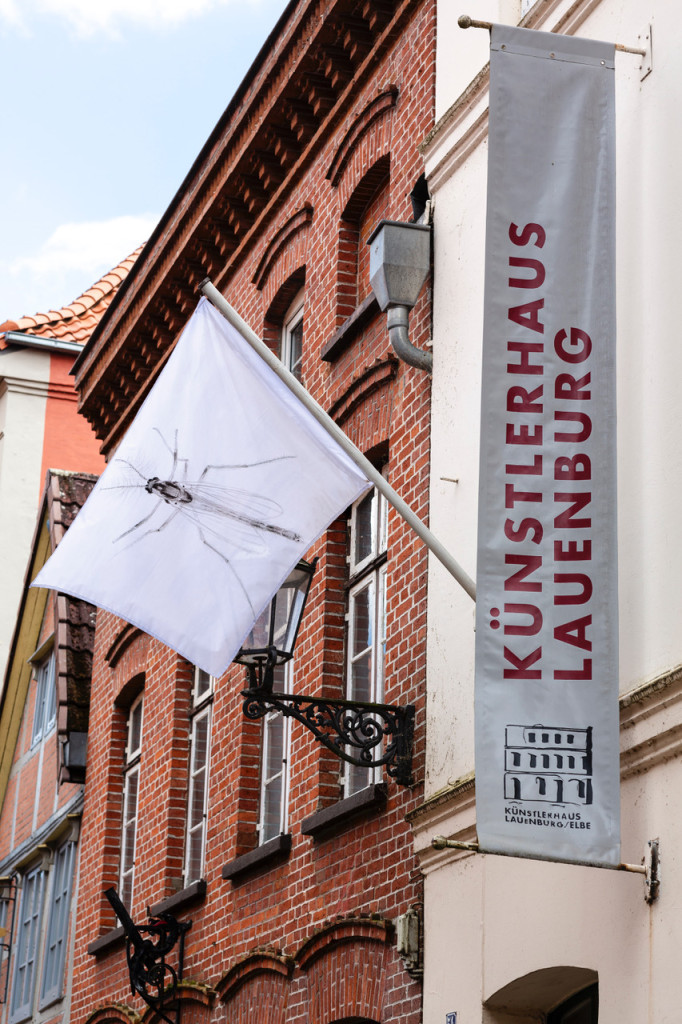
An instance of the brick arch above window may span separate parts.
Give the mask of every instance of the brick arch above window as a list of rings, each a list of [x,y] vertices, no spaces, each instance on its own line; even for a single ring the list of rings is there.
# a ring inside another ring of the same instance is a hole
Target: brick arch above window
[[[135,1010],[123,1003],[111,1003],[97,1009],[86,1018],[85,1024],[140,1024],[142,1017]]]
[[[338,321],[351,317],[362,303],[371,299],[371,289],[369,283],[369,250],[367,239],[378,222],[388,216],[390,204],[390,156],[388,152],[375,158],[370,167],[363,165],[363,174],[355,180],[353,189],[343,206],[339,227],[339,244],[337,268],[336,312]]]
[[[283,325],[293,302],[305,286],[306,270],[304,261],[293,269],[287,267],[291,272],[286,276],[277,275],[277,289],[271,292],[265,313],[262,333],[263,339],[270,349],[279,356]]]
[[[258,1006],[258,1024],[280,1024],[285,1018],[290,988],[289,983],[294,966],[292,958],[276,952],[262,951],[249,955],[237,963],[225,974],[216,987],[219,999],[226,1007],[230,1024],[250,1024],[253,1018],[253,1007]]]
[[[311,1024],[327,1024],[346,1020],[379,1021],[383,1019],[387,949],[393,935],[391,923],[378,918],[352,918],[333,923],[322,929],[302,946],[295,958],[306,980],[308,1019]]]
[[[370,102],[353,121],[336,150],[326,176],[334,188],[338,187],[350,162],[367,167],[371,161],[368,157],[370,153],[389,152],[392,126],[391,116],[397,100],[399,90],[396,85],[391,85]]]
[[[282,253],[293,250],[299,253],[298,257],[294,256],[293,260],[296,265],[305,265],[307,250],[307,230],[312,222],[313,212],[313,206],[309,203],[305,203],[302,208],[289,218],[270,240],[260,260],[252,282],[260,291],[264,288]]]

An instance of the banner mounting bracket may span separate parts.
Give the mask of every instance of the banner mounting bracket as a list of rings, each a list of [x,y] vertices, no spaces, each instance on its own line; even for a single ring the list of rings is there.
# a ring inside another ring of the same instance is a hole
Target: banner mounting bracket
[[[630,47],[623,44],[614,44],[616,50],[620,52],[628,53],[642,56],[643,60],[642,67],[642,79],[651,71],[651,27],[649,26],[648,30],[645,34],[646,48],[642,48]],[[468,15],[460,15],[458,19],[458,26],[463,29],[475,28],[491,30],[493,26],[492,22],[477,20],[472,18]]]
[[[660,862],[659,839],[648,840],[646,851],[641,864],[620,863],[613,869],[644,875],[645,889],[645,901],[649,904],[653,903],[659,894],[660,884]],[[481,849],[479,843],[475,841],[466,841],[450,840],[440,834],[431,839],[431,847],[436,850],[453,849],[471,853],[484,853],[489,852]]]

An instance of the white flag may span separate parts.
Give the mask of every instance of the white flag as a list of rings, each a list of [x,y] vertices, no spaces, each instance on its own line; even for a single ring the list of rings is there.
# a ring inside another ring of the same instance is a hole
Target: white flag
[[[126,435],[67,534],[32,584],[75,595],[110,611],[166,643],[196,665],[217,677],[227,668],[257,618],[299,559],[336,517],[371,485],[367,478],[240,335],[204,297]]]
[[[476,671],[476,782],[477,828],[482,851],[612,866],[619,863],[618,601],[616,537],[615,270],[615,137],[613,44],[495,25],[492,32],[477,594]]]

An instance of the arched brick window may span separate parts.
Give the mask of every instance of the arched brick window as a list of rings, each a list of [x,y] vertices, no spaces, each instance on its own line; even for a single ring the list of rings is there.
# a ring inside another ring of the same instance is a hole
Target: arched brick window
[[[354,190],[342,214],[339,241],[339,255],[337,277],[337,316],[341,321],[351,315],[371,294],[369,279],[369,248],[367,240],[379,221],[387,217],[390,195],[390,159],[388,155],[382,157],[367,171]]]

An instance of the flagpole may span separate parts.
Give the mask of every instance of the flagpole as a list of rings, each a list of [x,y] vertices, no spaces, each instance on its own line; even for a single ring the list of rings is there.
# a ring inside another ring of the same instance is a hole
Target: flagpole
[[[231,306],[207,277],[200,286],[200,290],[213,305],[244,338],[330,435],[371,481],[472,599],[476,599],[475,583],[448,551],[390,485],[383,476],[359,450],[341,429]]]

